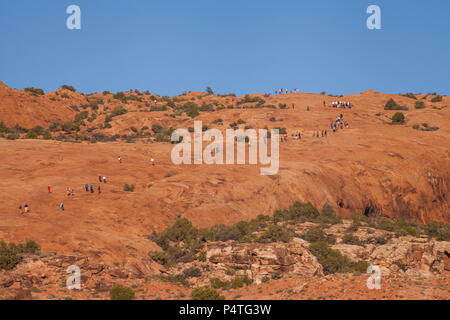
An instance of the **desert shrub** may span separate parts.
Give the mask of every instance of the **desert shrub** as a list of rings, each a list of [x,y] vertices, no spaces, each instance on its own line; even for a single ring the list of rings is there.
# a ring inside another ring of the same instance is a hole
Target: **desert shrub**
[[[4,123],[3,121],[0,121],[0,133],[6,133],[8,132],[8,128]]]
[[[81,112],[76,114],[75,117],[74,121],[77,122],[81,122],[83,120],[88,118],[89,116],[89,112],[87,111],[83,111]]]
[[[206,262],[207,260],[207,256],[205,252],[201,252],[198,257],[198,261],[202,262]]]
[[[171,226],[165,230],[164,234],[169,240],[178,242],[182,241],[189,242],[197,237],[198,231],[187,218],[179,218],[174,222],[172,226]]]
[[[327,203],[321,208],[320,215],[317,217],[317,221],[321,223],[334,224],[342,223],[342,217],[338,216],[334,210],[332,206]]]
[[[157,263],[162,265],[166,265],[168,263],[168,259],[165,253],[160,251],[151,251],[148,253],[151,259]]]
[[[199,114],[199,110],[197,104],[196,104],[193,102],[188,102],[183,105],[183,108],[186,113],[186,115],[192,118],[194,118],[198,116]]]
[[[124,107],[120,106],[116,107],[112,110],[112,111],[110,115],[110,117],[113,117],[125,114],[128,112]]]
[[[15,244],[9,243],[11,244],[7,244],[3,242],[0,242],[0,270],[11,270],[15,268],[22,260],[23,259],[18,248],[17,248]]]
[[[217,278],[211,278],[210,280],[211,286],[212,288],[217,289],[225,288],[229,286],[230,286],[230,282],[226,281],[222,281],[221,279]]]
[[[63,89],[68,90],[75,92],[76,92],[76,88],[75,90],[74,86],[72,86],[64,84],[65,85],[63,85],[59,88]]]
[[[241,119],[238,119],[237,122],[238,125],[243,124],[247,123],[243,120]]]
[[[351,233],[348,233],[347,235],[346,233],[342,239],[342,243],[347,244],[362,246],[364,245],[359,238]]]
[[[135,187],[134,184],[128,185],[129,184],[124,184],[124,186],[123,190],[127,192],[134,192]]]
[[[231,284],[233,289],[241,288],[245,285],[250,285],[252,282],[252,280],[246,275],[242,276],[238,276],[234,278]]]
[[[124,93],[119,91],[120,92],[118,92],[112,96],[114,97],[112,98],[119,100],[123,102],[123,100],[124,102],[126,97]]]
[[[201,288],[196,288],[192,291],[191,296],[192,300],[223,300],[226,298],[225,297],[219,294],[219,292],[212,288],[208,287],[205,287]]]
[[[415,124],[411,127],[414,128],[412,129],[419,130],[420,127],[419,124]]]
[[[121,286],[121,285],[116,284],[111,288],[110,293],[110,299],[113,300],[134,300],[135,295],[134,291],[130,288]]]
[[[36,242],[32,240],[27,240],[24,244],[6,243],[0,240],[0,270],[11,270],[15,268],[23,259],[23,254],[36,254],[40,251],[40,246]]]
[[[217,119],[211,122],[214,124],[224,123],[222,122],[224,121],[220,118]]]
[[[152,127],[152,131],[155,133],[159,133],[163,131],[163,127],[161,125],[157,124],[153,124]]]
[[[351,271],[351,263],[349,259],[345,256],[340,253],[340,251],[332,249],[327,243],[323,242],[314,242],[309,245],[309,251],[316,257],[323,268],[324,274],[343,273]]]
[[[34,96],[44,95],[45,94],[43,89],[36,88],[32,87],[27,87],[29,88],[25,88],[24,91],[29,93]]]
[[[37,133],[33,131],[29,131],[29,133],[28,131],[25,137],[25,139],[38,139],[38,135]]]
[[[437,95],[431,99],[431,102],[441,102],[443,100],[442,96],[438,95]]]
[[[292,230],[285,226],[274,225],[270,225],[262,234],[257,240],[258,242],[263,243],[269,243],[281,241],[286,243],[290,242],[293,238],[295,234]]]
[[[407,94],[403,94],[402,96],[413,99],[417,100],[417,97],[412,93],[405,93]]]
[[[415,109],[421,109],[425,108],[425,105],[423,101],[416,101],[415,105]]]
[[[151,112],[163,111],[167,111],[168,110],[167,106],[152,106],[150,109]]]
[[[196,277],[200,277],[202,274],[200,269],[196,267],[192,267],[185,269],[183,272],[184,277],[189,278]]]
[[[424,233],[430,238],[434,238],[439,241],[450,241],[450,224],[446,224],[437,222],[431,222],[423,226]]]
[[[403,124],[405,121],[405,117],[403,113],[402,112],[398,112],[394,114],[392,118],[392,123],[395,124]]]
[[[318,210],[309,202],[307,203],[295,202],[288,210],[288,220],[305,220],[303,221],[313,220],[319,216],[320,214]]]
[[[251,97],[247,94],[236,104],[240,105],[246,103],[255,103],[255,102],[259,104],[259,105],[263,105],[265,102],[265,100],[261,98],[256,96],[257,97]]]
[[[370,264],[366,261],[360,261],[352,265],[353,270],[356,272],[362,273],[366,273],[368,268],[369,268]]]
[[[315,227],[317,228],[310,228],[306,231],[302,237],[303,237],[303,239],[311,243],[318,242],[324,242],[332,244],[336,243],[336,240],[334,236],[330,235],[330,236],[325,233],[320,227]]]
[[[408,108],[407,107],[398,105],[395,101],[391,98],[386,104],[384,108],[386,110],[408,110]]]

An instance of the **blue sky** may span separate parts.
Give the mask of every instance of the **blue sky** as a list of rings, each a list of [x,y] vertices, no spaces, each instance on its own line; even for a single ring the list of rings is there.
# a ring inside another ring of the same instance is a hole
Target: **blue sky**
[[[434,0],[343,0],[285,0],[177,0],[154,1],[150,0],[70,0],[44,0],[38,1],[0,0],[0,80],[12,87],[22,89],[31,85],[51,92],[63,84],[69,84],[86,93],[108,90],[113,92],[134,89],[171,96],[186,91],[203,91],[210,85],[217,93],[273,93],[276,88],[298,88],[302,91],[341,94],[357,93],[369,89],[390,93],[409,92],[436,92],[448,95],[450,91],[450,1]],[[66,8],[72,4],[80,5],[82,30],[70,30],[66,29]],[[366,26],[366,9],[370,4],[380,5],[382,30],[368,30]]]

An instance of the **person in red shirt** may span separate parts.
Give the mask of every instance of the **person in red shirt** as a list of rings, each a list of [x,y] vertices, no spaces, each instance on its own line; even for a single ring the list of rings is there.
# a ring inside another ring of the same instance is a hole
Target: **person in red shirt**
[[[51,186],[48,186],[48,193],[51,193]]]

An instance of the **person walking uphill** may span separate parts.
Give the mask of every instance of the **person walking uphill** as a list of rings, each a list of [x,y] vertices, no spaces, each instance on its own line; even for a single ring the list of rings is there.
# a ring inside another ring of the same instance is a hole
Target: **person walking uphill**
[[[94,186],[92,185],[91,184],[90,189],[91,193],[94,193]]]
[[[85,188],[86,192],[89,192],[89,185],[87,184],[85,184]]]
[[[60,207],[61,211],[64,211],[64,204],[62,203],[61,202]]]
[[[122,159],[121,156],[118,156],[118,159],[119,163],[122,163]]]
[[[49,184],[48,189],[48,193],[51,193],[51,186]]]

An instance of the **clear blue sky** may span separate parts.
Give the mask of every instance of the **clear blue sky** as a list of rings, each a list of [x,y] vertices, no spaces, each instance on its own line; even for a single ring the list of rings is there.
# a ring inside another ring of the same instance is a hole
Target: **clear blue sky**
[[[42,0],[38,1],[0,0],[0,80],[13,87],[22,89],[31,85],[51,92],[63,84],[73,85],[81,92],[121,91],[135,89],[166,95],[175,95],[185,91],[203,91],[210,85],[217,93],[272,93],[277,88],[298,88],[302,91],[341,94],[357,93],[369,89],[390,93],[409,92],[435,92],[450,95],[450,0],[307,0],[177,0],[154,1],[150,0]],[[80,5],[82,13],[82,30],[68,30],[66,26],[66,8],[72,4]],[[366,26],[366,8],[372,4],[380,5],[382,15],[382,30],[368,30]]]

